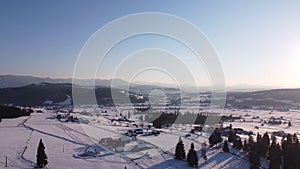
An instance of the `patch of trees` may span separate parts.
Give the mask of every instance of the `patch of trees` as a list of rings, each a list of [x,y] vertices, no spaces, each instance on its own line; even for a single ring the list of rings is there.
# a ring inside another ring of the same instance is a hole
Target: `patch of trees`
[[[221,117],[221,121],[232,121],[236,120],[241,119],[241,116],[234,116],[230,115],[228,116],[223,116]]]
[[[289,134],[288,134],[286,139],[282,142],[282,148],[283,164],[283,168],[286,169],[294,169],[299,168],[299,162],[300,150],[300,146],[299,141],[296,134],[293,135]]]
[[[189,166],[193,167],[197,167],[198,165],[198,159],[197,152],[195,150],[194,145],[195,144],[191,143],[191,147],[187,155],[187,159],[186,156],[184,148],[184,145],[180,137],[179,140],[176,146],[175,153],[175,159],[181,160],[185,160],[185,158]]]
[[[246,141],[242,149],[246,152],[248,152],[250,165],[250,169],[258,169],[260,166],[260,157],[263,157],[269,160],[269,169],[280,169],[282,165],[282,169],[295,169],[299,168],[300,145],[299,142],[297,135],[295,133],[294,135],[288,134],[287,137],[282,139],[282,141],[281,145],[276,141],[276,137],[273,138],[270,146],[270,139],[268,133],[265,133],[262,137],[258,132],[257,136],[257,140],[255,143],[252,136],[249,139],[247,144]]]
[[[298,169],[299,167],[300,145],[298,137],[296,133],[294,135],[290,134],[283,138],[280,145],[276,140],[276,137],[272,137],[272,142],[270,139],[268,132],[267,132],[262,135],[258,132],[256,136],[256,142],[251,134],[248,139],[249,140],[244,140],[243,144],[241,140],[236,134],[235,131],[231,129],[230,134],[228,136],[228,141],[227,140],[224,142],[222,150],[225,152],[229,152],[230,148],[228,142],[233,143],[232,147],[239,150],[243,150],[246,155],[248,156],[250,164],[250,169],[259,169],[261,164],[260,159],[263,158],[267,159],[269,162],[269,169]],[[218,135],[219,129],[216,129],[211,135],[209,139],[211,145],[217,144],[217,140],[221,138]]]
[[[28,109],[23,109],[15,107],[4,106],[0,106],[0,119],[3,118],[15,118],[23,116],[29,116],[33,111],[34,110]]]
[[[276,141],[276,137],[272,137],[272,142],[270,139],[268,132],[267,132],[262,135],[259,133],[257,133],[256,142],[251,134],[248,139],[243,141],[235,133],[233,129],[229,135],[230,139],[224,141],[222,150],[225,152],[230,152],[230,146],[229,141],[234,144],[232,147],[239,150],[243,150],[250,163],[250,169],[260,169],[261,162],[261,158],[266,158],[269,162],[268,169],[299,169],[300,144],[296,133],[295,135],[288,134],[287,137],[283,138],[281,144]],[[192,142],[189,152],[187,156],[187,161],[190,166],[194,167],[198,166],[198,157]],[[209,138],[209,144],[212,146],[222,142],[222,138],[220,133],[220,129],[216,128]],[[175,155],[176,159],[184,160],[185,156],[184,145],[180,138],[176,146]],[[201,150],[202,156],[206,159],[206,151]]]
[[[207,118],[207,115],[200,113],[197,114],[188,112],[183,114],[178,112],[174,113],[168,113],[162,112],[164,113],[151,113],[151,115],[147,114],[146,113],[145,119],[146,121],[150,121],[152,122],[154,127],[158,128],[162,128],[164,125],[168,125],[176,123],[179,124],[197,124],[204,125]],[[222,116],[221,119],[221,121],[235,120],[236,119],[241,117],[226,116]]]
[[[167,114],[169,113],[162,113],[159,117],[152,121],[154,127],[158,128],[162,128],[165,125],[176,123],[175,122],[179,114],[177,113]]]

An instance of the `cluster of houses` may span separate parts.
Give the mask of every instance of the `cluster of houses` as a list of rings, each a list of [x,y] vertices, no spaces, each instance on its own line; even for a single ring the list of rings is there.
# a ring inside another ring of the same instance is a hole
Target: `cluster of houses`
[[[60,112],[56,114],[56,119],[57,119],[62,122],[75,122],[79,123],[79,121],[78,117],[71,115],[71,113],[67,112],[69,113],[62,112]]]
[[[272,116],[273,117],[269,118],[268,124],[278,125],[282,124],[282,118],[276,118]]]

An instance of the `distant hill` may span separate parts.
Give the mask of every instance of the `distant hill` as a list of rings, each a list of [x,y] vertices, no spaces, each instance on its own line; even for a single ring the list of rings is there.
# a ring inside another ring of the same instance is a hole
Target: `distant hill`
[[[26,86],[10,88],[4,88],[0,89],[0,104],[13,105],[18,105],[23,106],[21,105],[31,106],[42,105],[45,103],[53,101],[53,103],[57,103],[62,102],[66,100],[68,95],[71,96],[72,90],[71,85],[67,84],[49,84],[44,83],[39,85],[35,84],[31,84]]]
[[[72,83],[59,83],[55,84],[49,83],[43,83],[41,84],[31,84],[26,86],[10,88],[4,88],[0,89],[0,105],[8,105],[31,106],[54,105],[70,105],[73,103],[72,96]],[[95,93],[96,95],[97,103],[100,105],[114,105],[112,98],[111,93],[117,94],[118,103],[121,103],[123,98],[128,98],[129,93],[124,91],[120,89],[113,89],[104,86],[98,87],[95,90],[87,87],[75,86],[81,97],[77,98],[77,103],[82,104],[91,104],[92,102],[91,98],[83,97],[89,93]],[[130,98],[132,102],[144,102],[148,98],[141,99],[137,99],[138,95],[134,93],[130,93]]]
[[[39,84],[44,82],[53,83],[62,83],[67,81],[60,79],[43,78],[30,76],[25,76],[7,75],[0,75],[0,88],[17,87],[33,84]]]
[[[283,108],[281,109],[290,108],[299,108],[300,106],[300,89],[273,89],[271,90],[266,90],[251,92],[231,92],[227,93],[227,104],[230,104],[236,107],[246,108],[250,106],[266,107]]]
[[[5,75],[0,75],[0,88],[19,87],[28,85],[32,84],[51,83],[72,83],[73,79],[69,78],[65,79],[56,79],[45,77],[45,78],[29,76],[6,75]],[[94,86],[94,80],[90,79],[76,79],[74,80],[75,84],[85,86]],[[103,79],[96,79],[95,81],[95,85],[98,86],[103,86],[110,87],[111,85],[111,80]],[[125,86],[129,83],[121,79],[115,79],[113,83],[118,85],[116,86]]]

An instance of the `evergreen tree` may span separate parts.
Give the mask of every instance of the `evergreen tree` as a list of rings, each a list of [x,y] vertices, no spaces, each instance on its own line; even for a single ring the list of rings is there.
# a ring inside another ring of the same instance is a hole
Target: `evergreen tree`
[[[252,135],[250,135],[248,141],[247,147],[249,151],[254,148],[255,143]]]
[[[282,148],[283,162],[283,168],[286,169],[298,169],[299,167],[299,161],[300,149],[299,140],[297,143],[297,139],[295,139],[293,135],[289,134],[287,136],[287,140],[284,140],[282,144]]]
[[[250,169],[259,169],[260,167],[260,161],[259,150],[258,152],[259,148],[259,144],[255,143],[254,146],[254,148],[252,149],[250,149],[249,155]]]
[[[276,144],[276,138],[274,138],[271,145],[269,149],[269,161],[270,159],[269,165],[269,169],[280,169],[281,159],[281,152],[279,144]]]
[[[194,145],[195,144],[191,143],[191,147],[188,154],[187,159],[187,163],[188,161],[189,166],[196,167],[198,166],[198,157],[196,151],[194,149]]]
[[[270,144],[270,139],[268,133],[266,132],[263,136],[260,143],[259,142],[260,146],[259,144],[260,148],[260,154],[261,156],[265,156],[267,154]]]
[[[292,126],[291,121],[288,122],[288,123],[289,128],[290,127]]]
[[[293,140],[295,143],[299,143],[299,140],[296,133],[295,132],[293,136]]]
[[[262,138],[260,134],[261,133],[257,133],[257,137],[256,142],[259,143],[260,143]]]
[[[248,150],[248,144],[246,140],[244,140],[243,149],[244,152],[248,152],[249,148]]]
[[[223,146],[223,151],[228,153],[229,151],[228,143],[226,139]]]
[[[228,139],[228,142],[234,143],[234,142],[237,138],[237,136],[234,130],[231,129],[230,132]]]
[[[184,145],[182,141],[181,137],[179,137],[179,140],[176,146],[175,153],[175,158],[181,160],[185,159],[186,157],[185,152]]]
[[[248,139],[248,143],[250,144],[254,144],[255,143],[254,139],[252,135],[250,135]]]
[[[283,167],[284,169],[288,169],[289,167],[289,162],[288,155],[289,157],[288,148],[289,147],[288,144],[290,144],[287,140],[283,139],[282,140],[282,145],[281,143],[282,148],[283,162]]]
[[[293,140],[291,135],[289,133],[287,136],[287,139],[283,141],[282,146],[283,162],[283,167],[284,169],[288,169],[292,168],[292,160],[291,156],[292,150],[292,144]]]
[[[269,147],[269,152],[268,153],[270,158],[272,155],[273,155],[276,150],[277,145],[276,142],[276,137],[274,137],[271,144],[270,149]]]
[[[37,166],[42,168],[43,167],[47,165],[48,164],[46,152],[45,154],[45,147],[42,141],[42,139],[40,139],[39,143],[36,157],[37,159]]]
[[[202,145],[201,151],[201,155],[205,161],[207,160],[206,151],[206,143],[205,141]]]
[[[210,145],[216,145],[218,143],[222,142],[221,134],[218,128],[217,127],[211,135],[210,134],[209,141]]]
[[[240,150],[244,147],[243,146],[242,142],[240,138],[236,139],[234,142],[233,147],[239,150]]]

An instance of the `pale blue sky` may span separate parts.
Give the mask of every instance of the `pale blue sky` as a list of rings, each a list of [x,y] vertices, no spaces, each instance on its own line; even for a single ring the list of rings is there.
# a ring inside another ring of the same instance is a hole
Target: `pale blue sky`
[[[230,85],[237,84],[242,84],[291,87],[300,87],[300,1],[269,0],[227,1],[178,1],[170,0],[163,1],[125,0],[115,1],[53,0],[49,1],[31,0],[26,1],[20,0],[0,0],[0,7],[0,74],[9,74],[56,77],[71,77],[76,59],[80,50],[90,36],[101,27],[113,20],[126,15],[139,12],[166,12],[184,18],[197,26],[210,40],[217,50],[224,70],[226,83]],[[118,59],[114,59],[114,52],[121,56],[139,48],[151,46],[168,47],[171,42],[162,39],[157,44],[155,37],[145,38],[135,40],[136,43],[144,40],[148,43],[136,47],[133,41],[123,44],[123,48],[118,51],[112,51],[111,55],[107,62],[108,66],[118,63]],[[99,77],[109,78],[109,68],[99,67]],[[201,71],[201,65],[192,64],[195,70]],[[184,51],[174,43],[173,48]],[[199,80],[206,79],[200,72]],[[148,81],[155,81],[154,78]]]

